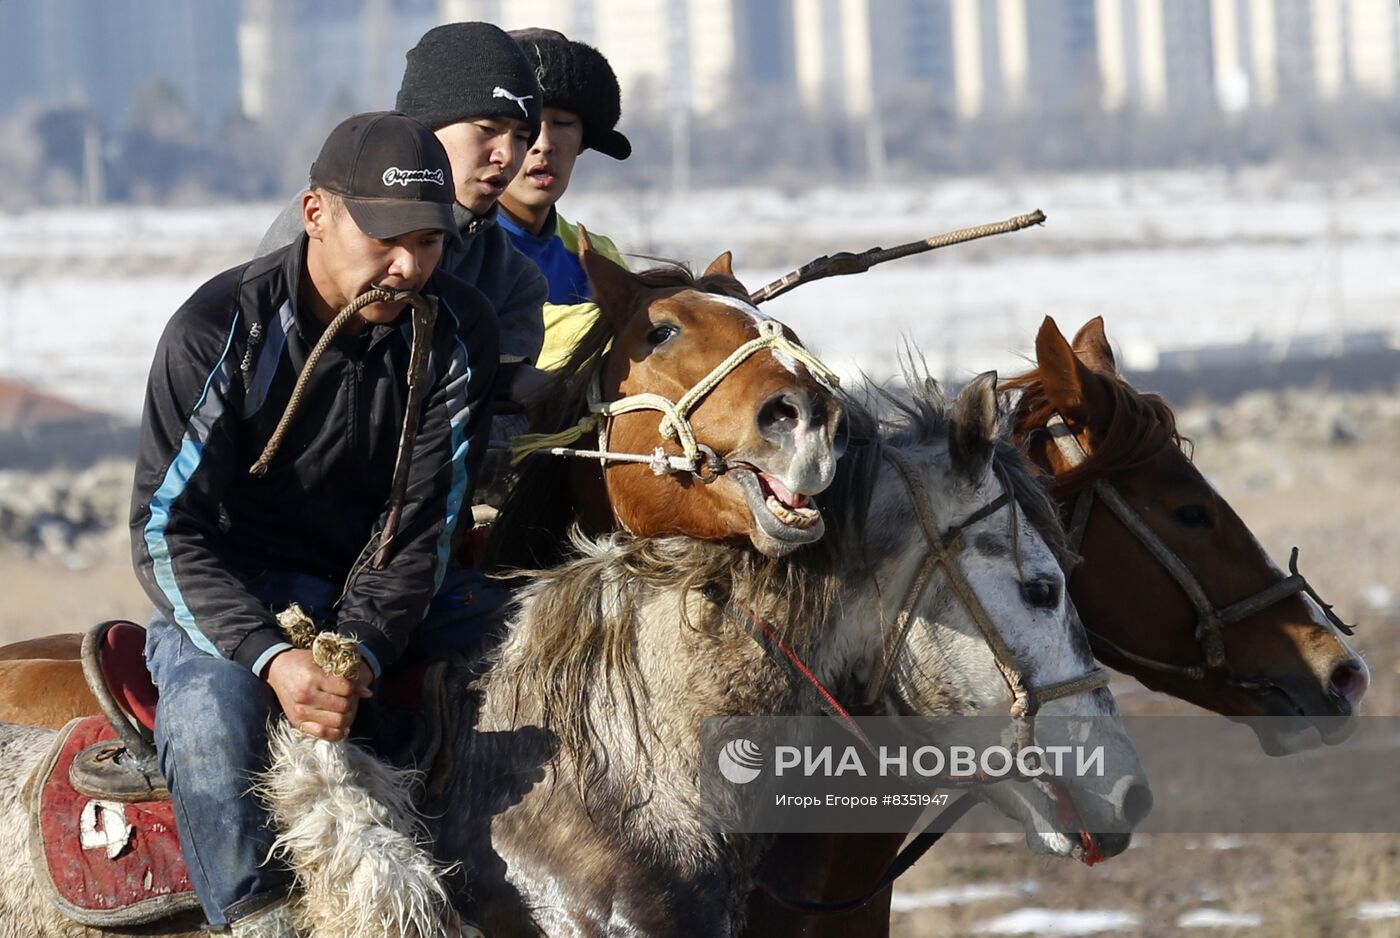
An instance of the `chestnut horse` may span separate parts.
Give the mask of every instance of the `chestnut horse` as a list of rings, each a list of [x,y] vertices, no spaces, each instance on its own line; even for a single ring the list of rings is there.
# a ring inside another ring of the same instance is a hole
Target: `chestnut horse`
[[[671,458],[670,469],[657,472],[648,464],[569,460],[543,455],[527,458],[519,487],[502,513],[499,535],[502,556],[525,559],[521,565],[543,567],[540,555],[559,547],[577,516],[594,533],[619,526],[637,535],[679,534],[704,539],[748,544],[773,557],[821,538],[824,520],[810,499],[832,482],[839,453],[836,436],[843,412],[831,388],[811,370],[824,371],[787,330],[757,313],[730,269],[730,254],[723,254],[698,278],[676,265],[633,274],[591,250],[581,232],[582,257],[600,306],[600,317],[567,366],[545,407],[554,430],[575,426],[603,402],[639,401],[645,406],[605,419],[608,451],[650,457],[659,449]],[[59,728],[74,716],[98,712],[78,665],[80,635],[56,635],[0,648],[0,721]],[[707,457],[703,466],[681,467],[687,433]]]
[[[1072,572],[1069,588],[1100,661],[1152,688],[1229,717],[1294,717],[1272,732],[1252,723],[1265,751],[1275,755],[1345,738],[1356,723],[1351,719],[1370,681],[1366,666],[1345,642],[1338,622],[1300,577],[1288,577],[1266,553],[1249,529],[1182,451],[1172,411],[1161,398],[1135,390],[1120,376],[1100,317],[1082,327],[1071,346],[1048,316],[1036,337],[1037,369],[1001,383],[1004,390],[1020,392],[1012,436],[1050,477],[1051,489],[1068,518],[1082,561]],[[766,858],[767,884],[784,896],[834,902],[865,894],[890,865],[903,839],[898,834],[780,836]],[[884,936],[889,933],[889,889],[858,911],[828,916],[805,916],[783,909],[761,891],[750,897],[749,936]],[[1175,575],[1148,542],[1154,539],[1181,564]],[[1212,648],[1197,638],[1199,623],[1202,636],[1218,628],[1220,644]],[[1092,503],[1081,498],[1089,491],[1100,493]],[[1306,721],[1324,717],[1310,733]]]
[[[843,410],[828,385],[813,375],[812,367],[835,380],[796,343],[791,332],[750,305],[745,288],[734,278],[726,252],[697,279],[680,266],[664,266],[635,275],[597,255],[585,255],[590,279],[603,314],[560,370],[557,388],[532,415],[531,425],[558,432],[580,427],[598,408],[589,399],[628,400],[654,391],[683,402],[728,368],[735,351],[772,336],[779,345],[738,365],[694,410],[690,421],[718,458],[715,471],[700,475],[658,475],[646,464],[536,458],[527,461],[492,531],[491,561],[498,568],[546,569],[558,559],[576,522],[590,535],[621,529],[638,536],[683,535],[705,540],[747,543],[767,556],[779,556],[821,537],[824,521],[811,497],[828,487],[834,474]],[[658,436],[656,413],[636,412],[616,415],[606,427],[587,426],[581,440],[600,449],[649,453],[662,442],[672,454],[680,447]]]

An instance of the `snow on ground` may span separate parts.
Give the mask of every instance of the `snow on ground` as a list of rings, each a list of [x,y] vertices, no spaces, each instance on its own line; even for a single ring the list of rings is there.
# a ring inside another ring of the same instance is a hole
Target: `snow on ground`
[[[1361,902],[1350,917],[1359,920],[1378,920],[1400,918],[1400,901],[1386,901],[1382,902]]]
[[[819,189],[801,196],[741,189],[676,196],[590,193],[569,200],[569,217],[582,218],[629,249],[662,251],[701,264],[725,248],[738,246],[736,270],[749,287],[758,287],[820,251],[859,250],[1044,208],[1049,225],[801,288],[767,306],[845,376],[862,370],[882,379],[896,372],[900,338],[914,342],[939,377],[963,379],[985,369],[1019,370],[1043,315],[1053,315],[1069,334],[1093,315],[1103,314],[1127,365],[1149,368],[1159,349],[1314,334],[1331,329],[1400,328],[1400,181],[1380,178],[1322,186],[1255,172],[1231,181],[1216,172],[1022,178],[1012,184],[994,179],[966,179],[873,191]],[[265,204],[201,209],[112,208],[95,211],[62,209],[0,217],[0,376],[20,378],[89,405],[137,417],[150,355],[169,314],[208,277],[249,253],[279,206]]]
[[[997,917],[974,927],[977,933],[995,935],[1078,936],[1097,934],[1114,930],[1137,928],[1143,923],[1140,916],[1124,911],[1100,910],[1071,910],[1027,907]]]
[[[891,911],[896,912],[908,912],[929,908],[938,908],[996,900],[1024,898],[1037,892],[1038,885],[1033,879],[1015,883],[981,883],[911,892],[894,891],[891,901]]]
[[[1179,916],[1175,923],[1178,928],[1251,928],[1260,926],[1263,922],[1260,915],[1252,913],[1237,913],[1214,909],[1197,909]]]

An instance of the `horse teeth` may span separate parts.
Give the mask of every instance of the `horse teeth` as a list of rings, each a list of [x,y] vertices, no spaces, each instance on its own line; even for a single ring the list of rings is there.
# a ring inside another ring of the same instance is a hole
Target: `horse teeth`
[[[785,505],[775,496],[770,495],[765,498],[765,504],[768,508],[780,521],[789,526],[805,530],[813,526],[820,518],[820,512],[812,508],[793,509]]]

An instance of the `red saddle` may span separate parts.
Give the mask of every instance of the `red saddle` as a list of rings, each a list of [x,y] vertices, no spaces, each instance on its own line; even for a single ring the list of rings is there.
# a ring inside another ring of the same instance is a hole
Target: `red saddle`
[[[90,639],[95,646],[94,653],[102,684],[111,700],[134,727],[144,731],[148,738],[154,729],[158,690],[152,681],[144,659],[145,629],[131,622],[118,620],[103,624],[94,631]],[[88,640],[84,641],[84,668],[88,668]],[[104,696],[98,693],[99,704]],[[94,675],[89,674],[90,684]]]
[[[60,912],[87,926],[120,927],[159,920],[199,907],[179,845],[171,803],[168,799],[126,802],[96,798],[75,788],[69,774],[77,756],[95,748],[122,749],[117,734],[104,715],[74,719],[59,734],[38,773],[30,779],[24,795],[31,819],[31,852],[39,882]]]

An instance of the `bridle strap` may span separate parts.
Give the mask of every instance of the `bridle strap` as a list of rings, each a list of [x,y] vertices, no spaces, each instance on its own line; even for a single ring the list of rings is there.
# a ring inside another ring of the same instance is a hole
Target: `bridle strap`
[[[1293,547],[1289,563],[1290,575],[1253,595],[1224,607],[1216,607],[1207,595],[1199,580],[1179,557],[1127,502],[1118,489],[1102,477],[1083,490],[1074,503],[1067,531],[1070,548],[1076,553],[1080,551],[1090,515],[1097,498],[1146,549],[1180,587],[1198,615],[1194,636],[1201,648],[1204,664],[1185,666],[1166,663],[1134,653],[1091,631],[1091,644],[1141,666],[1162,672],[1182,675],[1200,681],[1212,670],[1232,675],[1225,653],[1223,631],[1225,626],[1245,619],[1301,592],[1313,599],[1334,626],[1346,634],[1353,634],[1353,628],[1334,614],[1331,605],[1324,603],[1297,569],[1298,548]],[[1088,461],[1089,456],[1073,431],[1059,414],[1052,414],[1046,428],[1065,461],[1075,469]]]
[[[738,347],[674,402],[662,395],[648,392],[627,396],[611,402],[602,400],[598,373],[589,384],[589,413],[573,427],[554,434],[522,434],[511,441],[512,463],[517,463],[533,453],[594,458],[604,462],[641,462],[649,464],[658,476],[670,472],[703,475],[708,468],[711,479],[726,470],[721,459],[698,443],[689,418],[694,409],[725,379],[751,357],[766,350],[785,354],[804,365],[817,379],[834,388],[839,386],[839,377],[802,345],[784,334],[782,324],[775,320],[763,319],[758,322],[758,336]],[[668,455],[660,445],[650,454],[611,452],[606,441],[611,418],[640,411],[655,411],[662,414],[657,430],[663,441],[675,441],[683,451],[683,456]],[[590,432],[598,435],[599,445],[596,450],[579,450],[571,446]]]
[[[817,693],[829,715],[837,719],[848,732],[859,740],[871,754],[877,753],[874,745],[833,693],[790,646],[785,642],[774,627],[745,603],[734,597],[726,585],[712,581],[702,588],[702,595],[718,605],[726,618],[744,625],[752,636],[771,658],[787,665],[791,672],[805,680]]]
[[[1021,717],[1029,711],[1031,700],[1015,658],[951,554],[948,544],[968,528],[1009,504],[1011,496],[1005,492],[960,523],[949,528],[948,538],[940,531],[930,513],[931,501],[917,471],[905,456],[892,447],[882,447],[882,455],[898,472],[904,482],[927,545],[928,551],[896,615],[893,641],[887,645],[885,657],[868,693],[868,702],[874,702],[882,695],[893,663],[901,652],[914,618],[913,611],[927,586],[934,568],[941,567],[951,589],[963,605],[992,651],[998,668],[1012,695],[1012,716]]]

